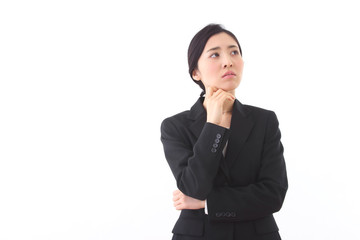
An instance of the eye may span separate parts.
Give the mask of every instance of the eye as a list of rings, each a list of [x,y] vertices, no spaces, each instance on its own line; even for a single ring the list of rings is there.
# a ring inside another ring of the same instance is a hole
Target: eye
[[[213,53],[210,57],[210,58],[214,58],[219,56],[219,54],[217,53]]]
[[[239,53],[239,51],[237,50],[235,50],[231,52],[231,55],[238,55]]]

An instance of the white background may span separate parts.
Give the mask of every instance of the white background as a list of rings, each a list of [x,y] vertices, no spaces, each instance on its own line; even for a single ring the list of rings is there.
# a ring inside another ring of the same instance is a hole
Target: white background
[[[360,239],[359,174],[359,94],[360,14],[355,1],[92,1],[0,1],[0,240],[27,239],[42,240],[53,239],[66,240],[121,239],[170,239],[172,228],[179,214],[172,206],[172,191],[176,189],[175,181],[165,159],[160,138],[160,124],[164,118],[190,108],[197,99],[201,90],[190,78],[187,71],[187,47],[194,34],[209,23],[221,23],[237,36],[242,47],[245,64],[243,79],[235,95],[241,102],[275,111],[280,122],[289,179],[289,189],[282,210],[275,214],[283,240],[322,239]]]

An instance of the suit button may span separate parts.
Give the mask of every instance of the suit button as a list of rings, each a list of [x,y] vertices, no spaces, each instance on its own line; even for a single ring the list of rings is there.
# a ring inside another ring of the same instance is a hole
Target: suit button
[[[217,134],[216,137],[216,138],[220,139],[221,138],[221,134]]]
[[[217,142],[216,144],[215,142],[213,145],[214,148],[217,148],[218,146]]]
[[[217,137],[215,140],[215,143],[219,143],[220,141]]]
[[[211,152],[215,153],[217,151],[214,147],[213,149],[212,147]]]

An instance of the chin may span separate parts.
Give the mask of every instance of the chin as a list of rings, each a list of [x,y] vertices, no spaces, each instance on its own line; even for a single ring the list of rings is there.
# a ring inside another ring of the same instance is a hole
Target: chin
[[[235,89],[239,86],[237,85],[232,84],[230,85],[225,85],[217,87],[225,91],[232,91],[237,90]]]

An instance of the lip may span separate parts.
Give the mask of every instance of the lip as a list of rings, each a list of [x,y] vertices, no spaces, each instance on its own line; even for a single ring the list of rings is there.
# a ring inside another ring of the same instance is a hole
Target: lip
[[[235,73],[231,71],[227,71],[222,77],[223,78],[228,78],[236,76],[236,74]]]

